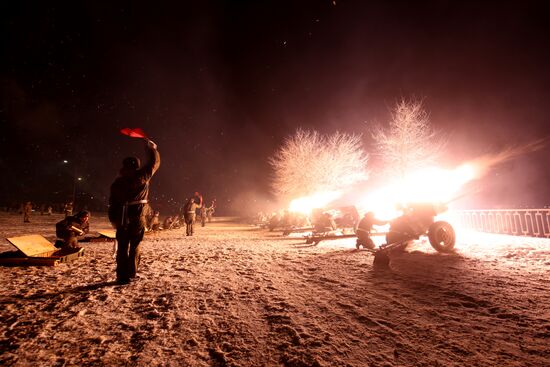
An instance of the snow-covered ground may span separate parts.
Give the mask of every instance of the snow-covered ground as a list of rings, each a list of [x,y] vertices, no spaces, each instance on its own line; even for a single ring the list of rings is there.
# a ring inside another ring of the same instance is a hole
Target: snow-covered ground
[[[330,366],[550,366],[550,240],[492,235],[460,231],[456,254],[439,255],[424,241],[420,241],[404,253],[394,254],[389,270],[373,269],[371,253],[355,250],[353,239],[326,241],[316,246],[308,245],[301,238],[286,238],[276,233],[217,217],[218,221],[198,229],[195,237],[186,237],[183,229],[162,232],[146,236],[143,245],[143,258],[138,280],[126,286],[115,285],[113,243],[85,243],[86,255],[74,262],[53,267],[0,267],[0,365],[33,366]],[[33,215],[31,224],[23,224],[21,216],[0,213],[0,251],[13,249],[3,238],[34,233],[53,239],[55,222],[62,217]],[[110,229],[104,216],[92,216],[92,230]]]

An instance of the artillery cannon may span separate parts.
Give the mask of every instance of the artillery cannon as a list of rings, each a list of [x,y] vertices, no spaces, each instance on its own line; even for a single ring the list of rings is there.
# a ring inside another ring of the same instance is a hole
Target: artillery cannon
[[[330,209],[314,209],[312,216],[313,218],[313,226],[311,235],[305,237],[306,239],[306,244],[317,244],[324,240],[329,240],[347,238],[356,236],[355,231],[355,227],[359,219],[359,214],[355,206],[344,206]]]
[[[438,214],[445,212],[448,207],[444,204],[422,203],[415,203],[409,204],[404,208],[404,214],[391,221],[389,230],[386,235],[386,244],[382,245],[377,249],[373,250],[374,254],[374,264],[378,266],[388,266],[390,260],[388,254],[392,251],[403,249],[414,240],[418,239],[422,236],[427,235],[431,245],[437,252],[446,253],[452,252],[456,241],[456,236],[453,227],[447,221],[433,221]]]

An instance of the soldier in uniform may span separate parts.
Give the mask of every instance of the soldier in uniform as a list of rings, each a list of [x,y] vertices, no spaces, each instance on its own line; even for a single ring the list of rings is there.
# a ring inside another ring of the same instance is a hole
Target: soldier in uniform
[[[143,139],[147,144],[149,159],[147,164],[140,168],[140,159],[136,157],[128,157],[123,160],[123,166],[120,171],[120,176],[112,183],[109,201],[109,219],[116,230],[116,238],[118,243],[116,259],[117,263],[116,273],[118,284],[128,284],[130,279],[135,277],[138,269],[140,258],[140,243],[144,236],[146,221],[143,208],[148,201],[149,187],[150,180],[160,166],[160,156],[155,143],[147,139]]]
[[[146,222],[145,229],[146,232],[152,230],[152,221],[154,213],[149,203],[146,203],[143,209],[143,214],[145,217]]]
[[[32,203],[29,201],[25,203],[22,210],[23,214],[23,218],[25,223],[29,223],[30,221],[30,216],[32,212],[32,207],[33,209]]]
[[[194,233],[194,224],[196,216],[196,209],[201,208],[202,206],[202,196],[197,192],[195,192],[195,195],[188,200],[184,208],[185,212],[184,217],[185,215],[186,231],[187,236],[192,236]]]
[[[373,225],[384,225],[389,222],[377,219],[376,219],[373,212],[367,212],[361,220],[358,225],[356,232],[357,237],[356,246],[358,250],[362,246],[367,249],[374,249],[375,245],[373,241],[370,237]]]
[[[69,216],[62,220],[56,224],[56,236],[62,240],[56,242],[56,247],[67,248],[76,248],[78,244],[78,239],[80,238],[89,232],[89,224],[90,212],[83,210],[78,213],[74,216]]]
[[[312,212],[313,218],[314,233],[325,233],[333,231],[337,229],[337,226],[332,216],[329,212],[322,212],[322,210],[316,209],[313,214]]]
[[[180,216],[178,215],[174,215],[172,218],[171,230],[172,229],[176,229],[180,228],[181,224],[180,220]]]
[[[167,216],[169,217],[166,217],[163,223],[163,229],[168,230],[168,229],[172,229],[173,224],[173,220],[172,216]]]
[[[73,211],[73,202],[67,202],[64,206],[63,211],[64,209],[65,217],[71,216]]]
[[[153,215],[150,222],[150,230],[153,231],[158,231],[160,228],[160,213],[159,211],[155,211]]]
[[[199,210],[199,215],[202,227],[205,227],[205,225],[207,217],[207,209],[203,204]]]
[[[206,214],[209,224],[212,220],[213,214],[214,214],[216,205],[216,201],[214,200],[213,199],[210,206],[206,208]]]

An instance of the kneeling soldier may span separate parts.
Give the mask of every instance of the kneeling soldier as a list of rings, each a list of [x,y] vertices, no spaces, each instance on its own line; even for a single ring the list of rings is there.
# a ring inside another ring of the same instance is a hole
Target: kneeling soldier
[[[84,210],[79,212],[74,216],[68,216],[64,219],[56,224],[56,236],[62,240],[56,242],[56,247],[68,248],[69,247],[78,247],[78,239],[89,232],[89,223],[90,213]]]

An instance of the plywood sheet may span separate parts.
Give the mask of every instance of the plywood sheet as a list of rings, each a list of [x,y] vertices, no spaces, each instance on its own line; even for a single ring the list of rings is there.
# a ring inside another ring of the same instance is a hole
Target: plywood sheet
[[[29,257],[37,256],[57,251],[53,244],[48,241],[47,239],[40,235],[28,235],[16,237],[8,238],[6,239],[17,248],[24,254]]]
[[[116,232],[113,230],[105,230],[103,231],[98,231],[99,234],[106,237],[111,239],[115,239],[116,237]]]

